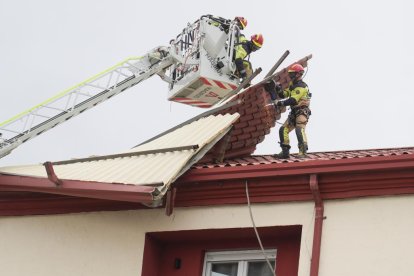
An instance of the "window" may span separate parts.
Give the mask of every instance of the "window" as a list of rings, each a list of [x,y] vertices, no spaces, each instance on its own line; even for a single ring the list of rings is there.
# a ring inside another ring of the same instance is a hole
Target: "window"
[[[207,252],[205,256],[204,269],[203,276],[273,276],[274,274],[269,267],[262,251],[258,250],[247,250],[245,251],[229,251]],[[276,250],[265,250],[265,253],[273,268],[275,267],[276,255]]]
[[[258,270],[266,265],[260,262],[265,261],[263,255],[258,246],[257,238],[252,228],[204,229],[171,231],[153,232],[146,233],[141,276],[148,276],[160,275],[165,276],[206,276],[206,261],[215,262],[219,253],[223,256],[223,253],[227,253],[226,258],[222,257],[223,263],[233,253],[247,253],[247,249],[256,249],[249,252],[259,252],[254,260],[260,263],[251,264],[250,269]],[[301,245],[302,225],[290,225],[288,226],[279,226],[259,227],[258,230],[261,235],[262,242],[266,249],[278,249],[272,251],[273,255],[269,260],[276,262],[275,269],[277,276],[287,275],[292,276],[298,276],[299,261]],[[238,261],[248,259],[238,257],[235,261],[238,267]],[[270,275],[263,273],[263,276]]]

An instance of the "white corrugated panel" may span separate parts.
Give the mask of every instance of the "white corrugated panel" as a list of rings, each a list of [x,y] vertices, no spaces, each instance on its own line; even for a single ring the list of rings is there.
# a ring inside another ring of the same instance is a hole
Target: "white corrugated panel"
[[[201,147],[210,142],[218,135],[224,131],[227,127],[239,117],[237,113],[232,115],[222,115],[206,117],[192,123],[184,126],[177,130],[166,134],[152,141],[134,148],[127,152],[143,151],[173,147],[178,147],[192,145],[198,145]]]
[[[149,185],[153,184],[164,185],[168,184],[175,180],[182,173],[182,169],[189,166],[189,161],[194,159],[197,154],[205,154],[204,147],[210,147],[229,131],[231,125],[240,117],[237,113],[232,115],[228,114],[224,115],[210,116],[191,123],[164,135],[152,141],[127,151],[133,156],[110,157],[98,157],[97,160],[89,159],[83,160],[81,159],[72,161],[67,164],[58,164],[53,165],[54,171],[59,179],[105,182],[106,183],[118,183],[140,185]],[[31,165],[27,166],[6,167],[0,168],[0,173],[5,173],[41,177],[47,177],[45,169],[43,165]],[[179,147],[191,146],[198,145],[198,149],[189,149],[168,151],[168,149]],[[153,150],[155,153],[144,153],[149,150]],[[160,150],[165,152],[156,152]]]

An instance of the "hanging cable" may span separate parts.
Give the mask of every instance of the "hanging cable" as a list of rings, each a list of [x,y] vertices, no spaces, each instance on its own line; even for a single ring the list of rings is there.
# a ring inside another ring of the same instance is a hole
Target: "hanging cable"
[[[256,236],[262,252],[265,259],[268,265],[274,276],[276,276],[275,268],[272,266],[265,252],[258,232],[255,224],[251,208],[249,193],[248,188],[248,183],[246,179],[245,184],[246,196],[251,220]]]
[[[302,80],[306,75],[307,74],[309,67],[308,69],[308,64],[306,67],[306,71],[304,73],[302,77]]]

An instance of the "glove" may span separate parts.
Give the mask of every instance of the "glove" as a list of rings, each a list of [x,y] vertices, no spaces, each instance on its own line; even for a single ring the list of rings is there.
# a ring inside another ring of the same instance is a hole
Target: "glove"
[[[245,84],[243,88],[246,89],[249,87],[250,87],[251,83],[250,82],[246,84],[246,86]]]
[[[282,92],[282,87],[280,83],[276,83],[275,86],[275,91],[278,93]]]
[[[264,84],[264,87],[266,91],[271,93],[271,92],[275,91],[276,87],[276,83],[272,80],[269,82]]]
[[[277,93],[283,92],[282,91],[282,87],[280,83],[276,82],[273,80],[271,80],[271,81],[265,84],[264,83],[264,87],[268,92],[275,91]]]
[[[274,104],[276,107],[280,107],[284,106],[283,101],[276,100],[275,99]]]
[[[246,70],[241,70],[240,73],[241,78],[244,80],[247,76]]]

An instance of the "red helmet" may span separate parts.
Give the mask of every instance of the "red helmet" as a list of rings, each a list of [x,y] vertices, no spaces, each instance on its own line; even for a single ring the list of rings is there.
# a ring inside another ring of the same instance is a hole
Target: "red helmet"
[[[297,63],[293,64],[289,69],[288,72],[291,73],[289,72],[302,73],[303,75],[304,71],[304,67],[301,64]]]
[[[241,30],[242,28],[242,30],[246,28],[247,27],[247,23],[248,23],[246,19],[244,17],[240,17],[239,16],[235,17],[235,19],[239,24]]]
[[[251,40],[254,45],[258,48],[261,48],[263,44],[264,39],[262,34],[255,34],[251,36]]]

